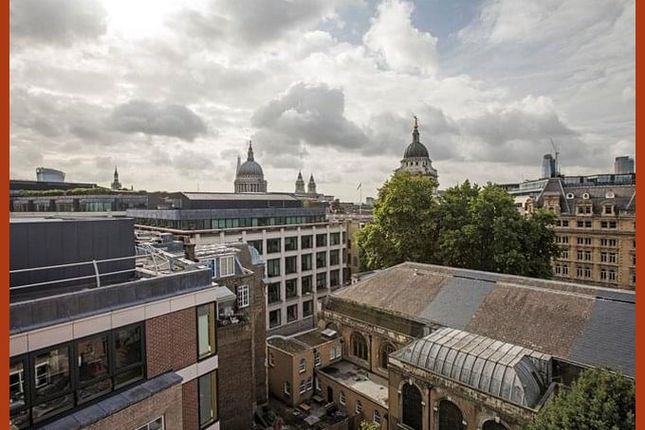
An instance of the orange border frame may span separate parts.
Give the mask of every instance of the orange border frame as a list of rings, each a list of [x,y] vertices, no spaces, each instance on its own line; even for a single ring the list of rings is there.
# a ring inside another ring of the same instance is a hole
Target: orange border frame
[[[645,111],[645,96],[643,86],[639,84],[639,71],[642,71],[644,62],[642,53],[638,53],[645,48],[645,31],[639,31],[640,26],[645,24],[645,7],[634,0],[636,13],[635,32],[635,42],[636,46],[635,53],[635,85],[636,89],[635,116],[635,132],[636,170],[642,173],[645,168],[645,153],[642,145],[637,145],[643,132],[643,126],[639,127],[639,121],[642,125],[645,120],[643,116]],[[645,359],[645,341],[643,335],[645,324],[645,306],[642,298],[636,298],[636,337],[635,341],[636,351],[636,429],[645,429],[645,408],[638,407],[645,401],[645,386],[643,386],[643,377],[645,377],[645,369],[642,364]],[[639,254],[645,244],[644,240],[645,232],[640,226],[639,220],[637,215],[636,220],[636,231],[637,253],[636,276],[637,281],[645,280],[645,264]],[[643,214],[645,210],[645,202],[643,181],[636,180],[636,210],[637,214]]]
[[[0,404],[5,405],[0,411],[0,422],[9,423],[9,311],[9,205],[8,192],[4,199],[0,199],[0,211],[3,221],[0,232],[0,236],[3,240],[1,270],[5,275],[6,281],[0,291],[0,301],[6,312],[0,312],[0,330],[4,335],[0,343],[0,352],[3,362],[3,370],[0,374],[0,387],[5,387],[0,390]],[[1,50],[6,62],[2,70],[2,76],[5,83],[2,88],[3,110],[2,127],[7,140],[3,150],[4,156],[0,157],[4,173],[1,180],[5,190],[9,190],[10,122],[10,108],[9,87],[10,83],[9,68],[9,41],[10,25],[9,21],[10,3],[8,0],[5,7],[5,13],[1,14],[2,26],[5,30]],[[636,37],[636,101],[635,105],[636,121],[636,162],[637,170],[645,169],[645,153],[637,143],[644,132],[638,125],[645,110],[645,95],[642,88],[638,83],[639,73],[642,68],[643,56],[638,54],[645,44],[645,31],[639,31],[639,24],[645,25],[645,6],[641,7],[634,0],[636,13],[635,33]],[[645,374],[645,369],[641,363],[645,358],[645,339],[642,335],[645,324],[645,307],[640,299],[636,302],[636,379],[641,382],[636,384],[636,393],[637,413],[636,417],[637,429],[645,430],[645,409],[638,408],[645,398],[645,387],[642,382]],[[638,280],[645,279],[645,265],[639,255],[637,262],[636,271]],[[637,250],[641,249],[645,244],[643,240],[645,233],[637,226],[636,232]],[[642,214],[645,210],[645,197],[638,197],[636,201],[637,213]],[[638,195],[644,196],[645,188],[641,181],[637,181],[636,189]],[[5,427],[0,424],[0,428]]]

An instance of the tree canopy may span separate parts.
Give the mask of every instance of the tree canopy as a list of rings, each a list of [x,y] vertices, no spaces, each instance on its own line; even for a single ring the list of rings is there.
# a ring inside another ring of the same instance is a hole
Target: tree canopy
[[[582,373],[580,377],[573,385],[570,390],[560,392],[553,400],[543,407],[532,422],[528,425],[527,430],[635,430],[635,387],[633,381],[604,369],[591,369]]]
[[[374,210],[374,222],[369,224],[358,232],[357,239],[361,252],[361,264],[365,270],[385,268],[406,261],[427,263],[527,276],[548,278],[552,276],[551,259],[558,255],[559,249],[555,243],[555,233],[549,228],[555,221],[555,215],[542,211],[524,216],[517,211],[512,197],[500,187],[491,184],[481,187],[468,181],[448,189],[438,196],[435,191],[437,185],[434,179],[415,175],[405,172],[397,172],[380,188]]]

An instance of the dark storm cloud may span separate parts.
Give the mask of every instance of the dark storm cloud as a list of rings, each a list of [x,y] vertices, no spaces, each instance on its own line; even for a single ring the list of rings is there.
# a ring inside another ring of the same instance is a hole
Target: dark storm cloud
[[[105,33],[107,25],[106,20],[106,11],[98,0],[12,0],[10,4],[10,27],[12,43],[24,41],[46,44],[59,45],[70,45],[78,40],[95,38]]]
[[[150,135],[156,135],[174,137],[188,141],[193,141],[197,136],[205,134],[207,130],[206,125],[202,119],[190,109],[182,105],[170,104],[156,104],[142,100],[133,100],[115,107],[109,119],[110,126],[115,130],[125,133],[142,133]]]
[[[297,83],[289,88],[286,93],[256,110],[251,119],[251,124],[265,133],[260,133],[255,139],[266,140],[268,134],[274,142],[281,141],[296,149],[300,143],[313,146],[339,148],[353,150],[359,150],[368,144],[367,137],[360,128],[344,117],[345,102],[342,90],[329,87],[325,84],[315,84]]]

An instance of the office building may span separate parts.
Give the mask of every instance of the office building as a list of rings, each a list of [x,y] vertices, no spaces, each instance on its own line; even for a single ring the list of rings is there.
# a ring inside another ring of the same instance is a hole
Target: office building
[[[290,194],[272,193],[165,193],[149,195],[149,204],[164,209],[129,209],[127,215],[134,218],[138,228],[143,230],[173,233],[195,247],[196,254],[205,247],[215,244],[235,242],[244,242],[254,247],[266,262],[265,281],[267,285],[266,322],[269,334],[289,334],[313,328],[315,312],[321,301],[329,292],[342,286],[344,279],[345,228],[343,224],[327,221],[325,208],[321,206],[306,207],[303,201]]]

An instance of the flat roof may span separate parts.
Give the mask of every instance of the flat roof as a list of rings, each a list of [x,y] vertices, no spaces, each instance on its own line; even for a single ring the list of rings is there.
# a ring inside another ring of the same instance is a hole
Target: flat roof
[[[327,337],[322,334],[323,330],[319,329],[314,329],[316,330],[309,331],[299,335],[295,335],[295,339],[308,345],[314,347],[330,342],[337,339],[337,335],[333,337]]]
[[[298,341],[293,338],[289,338],[280,336],[275,336],[267,339],[267,343],[272,346],[285,352],[291,354],[303,352],[309,349],[308,345]]]
[[[343,360],[319,370],[318,371],[330,376],[343,385],[359,393],[386,408],[388,407],[388,381],[384,378],[355,365],[355,364]]]
[[[181,192],[188,200],[221,200],[225,201],[230,200],[261,200],[282,201],[286,200],[291,201],[299,201],[294,195],[287,193],[231,193],[209,192]]]

